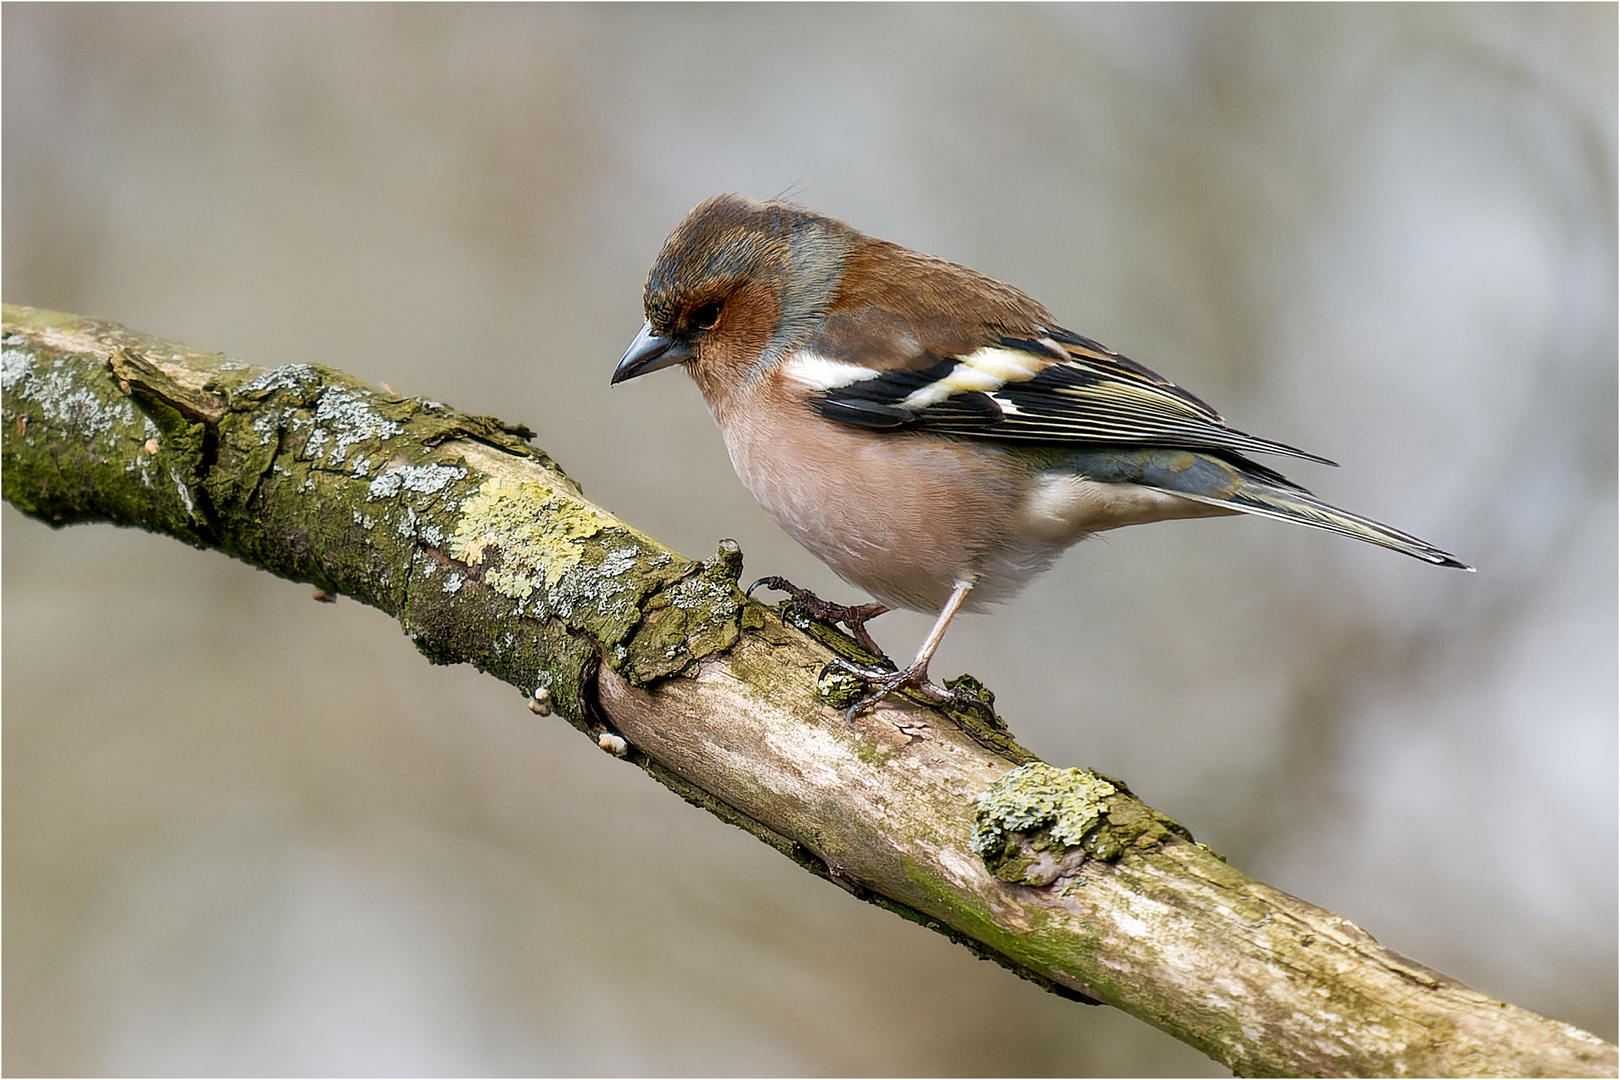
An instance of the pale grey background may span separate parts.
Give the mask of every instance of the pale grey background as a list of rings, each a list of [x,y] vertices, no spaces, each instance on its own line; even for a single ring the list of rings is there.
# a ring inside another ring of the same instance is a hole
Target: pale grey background
[[[1335,457],[1345,467],[1290,466],[1297,480],[1476,561],[1479,575],[1442,571],[1362,544],[1263,521],[1204,521],[1125,531],[1072,552],[1017,603],[954,629],[936,670],[981,675],[1026,743],[1057,764],[1090,764],[1120,776],[1243,868],[1359,921],[1387,944],[1519,1004],[1616,1036],[1616,7],[1191,7],[6,6],[4,13],[4,298],[102,316],[264,364],[317,361],[529,425],[594,498],[694,557],[736,536],[749,568],[858,600],[774,528],[735,480],[697,393],[677,372],[609,390],[606,376],[640,323],[640,283],[664,236],[688,207],[719,190],[779,194],[1020,285],[1084,331],[1207,395],[1239,426]],[[7,1073],[1163,1074],[1220,1072],[1194,1052],[1120,1014],[1061,1002],[799,871],[469,670],[429,668],[383,615],[162,539],[95,526],[55,533],[4,510],[4,1068]],[[913,649],[927,619],[897,614],[876,629],[897,653]]]

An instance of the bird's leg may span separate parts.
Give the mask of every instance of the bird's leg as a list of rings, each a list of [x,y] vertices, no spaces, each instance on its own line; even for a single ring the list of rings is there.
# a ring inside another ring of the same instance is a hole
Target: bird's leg
[[[746,589],[746,595],[751,595],[754,590],[763,587],[787,593],[797,605],[813,618],[827,623],[844,625],[865,650],[874,656],[885,657],[885,653],[875,642],[865,628],[865,623],[889,610],[885,605],[877,603],[855,606],[846,606],[824,600],[809,591],[796,586],[781,577],[772,576],[759,579]]]
[[[950,623],[974,585],[972,580],[958,581],[912,663],[899,671],[859,667],[837,657],[829,664],[874,685],[873,692],[854,703],[846,712],[846,721],[853,722],[854,717],[896,690],[911,687],[938,703],[960,706],[980,704],[977,699],[960,691],[947,689],[932,682],[928,676],[928,666]]]

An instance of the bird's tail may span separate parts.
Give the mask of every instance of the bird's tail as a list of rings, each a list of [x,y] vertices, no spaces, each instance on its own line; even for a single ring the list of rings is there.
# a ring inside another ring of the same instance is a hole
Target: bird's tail
[[[1417,537],[1371,519],[1330,505],[1261,466],[1239,458],[1243,464],[1235,469],[1242,478],[1242,483],[1219,495],[1196,493],[1183,489],[1170,489],[1182,497],[1216,506],[1334,532],[1381,546],[1436,565],[1456,568],[1472,572],[1474,568],[1452,555]]]
[[[1138,484],[1231,512],[1254,514],[1342,534],[1400,552],[1436,565],[1473,571],[1471,566],[1423,540],[1373,520],[1329,505],[1276,471],[1234,452],[1145,447],[1091,447],[1065,449],[1062,465],[1092,479],[1105,482]]]

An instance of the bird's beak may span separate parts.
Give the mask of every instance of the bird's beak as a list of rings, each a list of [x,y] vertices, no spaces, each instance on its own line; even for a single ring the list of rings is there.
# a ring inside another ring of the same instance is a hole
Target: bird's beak
[[[670,337],[654,335],[650,322],[645,324],[631,344],[616,368],[610,381],[610,385],[687,361],[692,358],[691,347]]]

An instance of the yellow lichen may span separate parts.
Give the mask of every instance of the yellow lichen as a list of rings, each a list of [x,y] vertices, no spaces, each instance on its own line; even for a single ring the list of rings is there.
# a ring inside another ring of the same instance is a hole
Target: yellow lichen
[[[449,547],[451,556],[471,565],[487,566],[483,576],[485,584],[514,600],[527,600],[537,588],[552,588],[585,556],[582,542],[623,524],[596,508],[542,483],[490,477],[465,502]]]

